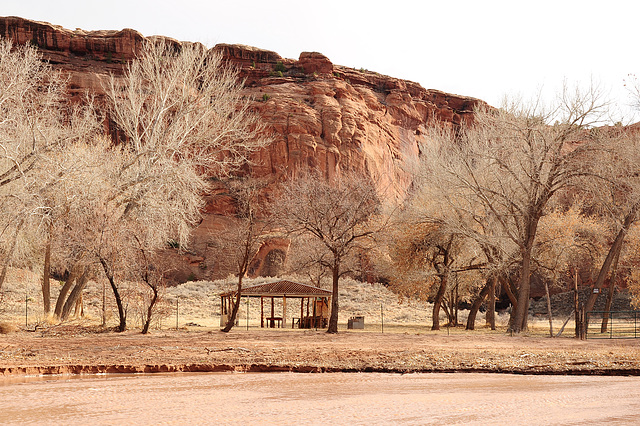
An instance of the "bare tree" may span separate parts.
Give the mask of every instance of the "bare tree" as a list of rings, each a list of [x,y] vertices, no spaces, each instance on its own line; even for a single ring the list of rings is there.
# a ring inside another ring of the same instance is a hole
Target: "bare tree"
[[[546,294],[550,336],[554,338],[552,310],[550,296],[550,287],[556,291],[567,287],[569,283],[564,279],[575,273],[575,268],[579,265],[583,272],[597,272],[597,265],[604,256],[606,244],[607,227],[600,218],[585,215],[582,203],[576,203],[570,207],[562,206],[550,211],[541,218],[538,234],[533,255],[533,269],[537,277],[543,281]]]
[[[8,248],[2,252],[2,271],[0,275],[0,289],[6,275],[7,266],[17,252],[30,257],[37,245],[31,242],[38,239],[33,235],[46,236],[48,228],[47,222],[51,209],[46,196],[55,190],[56,183],[66,178],[65,172],[57,163],[69,146],[83,141],[97,129],[97,122],[91,111],[77,108],[69,103],[65,91],[65,79],[42,60],[36,49],[30,46],[14,46],[8,41],[0,38],[0,107],[2,111],[0,122],[0,207],[3,212],[0,222],[0,237]],[[48,280],[42,282],[45,299],[45,311],[50,306],[48,298]],[[31,237],[24,237],[27,232]]]
[[[423,279],[416,281],[407,278],[406,274],[400,273],[396,276],[402,282],[395,287],[400,288],[412,287],[424,285],[428,288],[432,285],[438,290],[433,297],[432,330],[439,330],[440,326],[439,316],[441,308],[453,274],[452,270],[457,254],[456,246],[458,242],[453,234],[443,234],[439,225],[423,226],[420,231],[416,232],[420,227],[410,224],[411,231],[402,234],[409,240],[398,240],[395,244],[396,250],[392,251],[396,268],[405,270],[410,269],[422,270],[426,275]]]
[[[112,77],[107,90],[109,116],[122,136],[117,166],[108,171],[109,181],[100,205],[96,206],[96,237],[92,252],[109,281],[118,305],[121,332],[126,328],[126,318],[117,284],[117,271],[126,265],[122,247],[132,243],[126,229],[139,229],[147,254],[164,246],[170,237],[187,247],[190,230],[200,217],[201,195],[207,188],[206,176],[222,176],[249,162],[251,154],[266,144],[258,118],[250,111],[251,100],[243,96],[241,83],[236,72],[223,64],[220,56],[196,44],[170,45],[159,42],[147,44],[139,57],[128,65],[123,77]]]
[[[600,185],[586,185],[594,201],[592,208],[600,215],[613,223],[613,231],[614,237],[601,267],[593,288],[602,289],[608,276],[615,275],[618,260],[623,247],[626,236],[631,228],[639,220],[640,200],[640,176],[637,171],[640,163],[640,137],[638,124],[625,127],[617,125],[606,128],[594,129],[592,133],[606,136],[609,142],[605,147],[601,155],[592,162],[594,169],[604,178]],[[635,108],[640,108],[640,86],[634,75],[627,85],[633,99]],[[585,313],[591,312],[600,292],[592,292],[585,304]],[[613,291],[610,286],[610,296]]]
[[[432,330],[440,330],[439,312],[443,306],[448,318],[448,325],[457,326],[457,310],[461,295],[466,292],[467,288],[460,288],[459,283],[466,281],[459,274],[484,268],[487,263],[476,254],[477,248],[472,246],[473,241],[448,229],[445,223],[436,217],[437,201],[431,203],[421,196],[425,194],[419,192],[410,202],[403,213],[396,220],[390,234],[389,254],[391,261],[391,273],[393,286],[402,293],[433,301],[432,320]]]
[[[164,288],[164,271],[160,270],[158,259],[154,259],[152,253],[147,253],[145,249],[146,245],[136,236],[134,236],[137,244],[137,255],[138,265],[137,269],[138,275],[141,280],[145,285],[147,289],[151,291],[151,297],[149,298],[142,315],[143,325],[141,333],[147,335],[152,321],[155,308],[161,297],[161,292]],[[134,275],[134,279],[138,277]]]
[[[604,105],[597,90],[570,92],[565,88],[556,107],[544,108],[539,102],[528,105],[515,103],[498,110],[482,109],[477,111],[474,125],[463,127],[458,133],[436,128],[430,136],[430,143],[424,146],[423,178],[442,189],[441,197],[449,204],[452,216],[464,215],[481,224],[482,232],[474,232],[478,241],[491,241],[491,246],[500,248],[509,257],[516,255],[519,263],[515,305],[511,315],[510,328],[516,334],[526,328],[531,284],[532,254],[540,220],[554,195],[575,183],[577,179],[592,173],[585,166],[585,160],[598,146],[585,131],[602,117]],[[492,235],[484,234],[485,229],[492,229]],[[491,228],[485,226],[490,221]]]
[[[219,236],[226,254],[233,259],[237,279],[236,298],[227,322],[221,331],[229,332],[235,324],[242,294],[242,288],[243,280],[249,270],[251,262],[258,251],[264,239],[268,236],[269,222],[264,214],[263,191],[267,185],[267,181],[254,178],[238,178],[228,182],[230,195],[235,199],[236,215],[234,223]]]
[[[274,215],[290,234],[306,234],[311,236],[322,244],[324,251],[321,261],[322,265],[330,270],[332,275],[332,305],[327,333],[337,333],[339,304],[338,299],[339,277],[348,272],[344,267],[346,259],[357,250],[366,250],[365,244],[371,240],[375,230],[368,226],[372,217],[380,212],[380,203],[373,182],[368,178],[356,172],[343,172],[332,179],[328,180],[316,172],[303,173],[301,177],[284,182],[281,193],[274,204]]]

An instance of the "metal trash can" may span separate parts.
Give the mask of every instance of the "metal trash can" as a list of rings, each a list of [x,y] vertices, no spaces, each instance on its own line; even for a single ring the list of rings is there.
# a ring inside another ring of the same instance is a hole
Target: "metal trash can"
[[[347,328],[350,329],[364,329],[364,316],[352,316],[348,321]]]

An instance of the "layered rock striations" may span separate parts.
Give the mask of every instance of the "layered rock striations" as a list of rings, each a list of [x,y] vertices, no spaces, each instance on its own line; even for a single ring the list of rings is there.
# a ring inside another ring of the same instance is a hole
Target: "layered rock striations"
[[[303,167],[318,168],[328,178],[347,168],[359,170],[371,177],[386,197],[403,197],[411,183],[405,167],[419,156],[419,144],[423,140],[426,129],[436,121],[453,126],[472,120],[474,107],[483,101],[426,89],[416,83],[333,64],[326,56],[316,52],[303,52],[297,60],[283,58],[275,52],[239,45],[220,44],[213,47],[229,63],[238,68],[245,81],[245,92],[254,99],[254,106],[264,119],[274,141],[270,147],[256,154],[252,173],[258,176],[294,174]],[[70,96],[79,99],[88,92],[100,96],[105,81],[110,74],[120,75],[126,63],[134,57],[147,39],[135,30],[105,31],[70,30],[43,22],[37,22],[15,17],[0,18],[0,35],[20,44],[29,43],[38,46],[43,56],[53,66],[69,75]],[[233,214],[233,201],[224,199],[224,186],[213,189],[202,223],[195,233],[193,253],[178,260],[179,274],[174,278],[181,280],[188,278],[214,278],[227,275],[226,268],[215,260],[219,257],[209,242],[209,235],[225,223],[221,216]],[[263,273],[262,264],[271,272],[274,266],[269,264],[270,252],[267,247],[260,252],[253,274]],[[275,251],[287,250],[284,242],[272,242]],[[179,44],[176,40],[165,38],[169,42]]]

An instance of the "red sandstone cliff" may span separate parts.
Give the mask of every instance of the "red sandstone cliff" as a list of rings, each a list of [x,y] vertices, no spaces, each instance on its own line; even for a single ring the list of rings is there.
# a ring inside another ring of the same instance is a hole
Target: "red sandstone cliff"
[[[422,88],[419,84],[366,71],[335,65],[324,55],[314,52],[302,52],[298,60],[281,58],[277,53],[246,46],[221,44],[212,48],[222,53],[224,59],[238,67],[246,81],[246,92],[255,98],[255,106],[273,132],[274,143],[256,156],[252,173],[262,176],[283,173],[293,173],[301,167],[308,166],[319,168],[328,177],[345,167],[358,169],[370,176],[388,196],[403,196],[410,182],[403,166],[418,156],[418,145],[427,126],[435,119],[454,126],[471,119],[474,106],[483,101]],[[38,46],[44,57],[56,68],[70,74],[70,96],[80,98],[85,92],[102,93],[102,83],[110,73],[121,74],[123,65],[134,57],[146,38],[130,28],[119,31],[96,31],[70,30],[47,23],[31,21],[15,17],[0,18],[0,36],[10,39],[15,43],[31,43]],[[182,280],[192,275],[198,278],[214,278],[226,275],[225,267],[214,260],[221,257],[209,246],[208,235],[225,222],[219,214],[229,213],[231,204],[216,196],[225,192],[221,186],[213,191],[202,223],[195,233],[192,253],[175,262],[180,271],[175,279]],[[258,273],[271,269],[269,258],[277,258],[280,251],[286,251],[286,242],[277,241],[265,246],[256,260],[259,264]]]

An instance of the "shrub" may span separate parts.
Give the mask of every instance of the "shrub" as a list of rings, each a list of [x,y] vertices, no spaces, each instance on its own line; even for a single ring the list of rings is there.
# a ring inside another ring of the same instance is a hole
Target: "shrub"
[[[282,61],[278,61],[275,66],[274,69],[276,72],[282,73],[286,72],[286,68]]]

